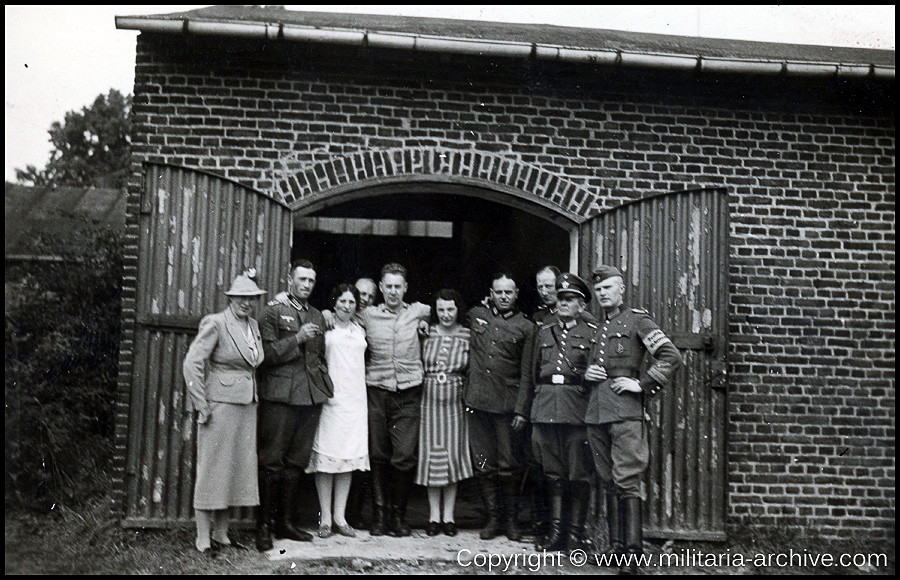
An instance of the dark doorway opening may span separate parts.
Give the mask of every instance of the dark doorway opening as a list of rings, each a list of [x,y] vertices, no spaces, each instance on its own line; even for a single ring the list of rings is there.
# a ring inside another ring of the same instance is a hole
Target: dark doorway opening
[[[328,301],[332,287],[341,282],[353,283],[358,277],[369,277],[377,281],[382,265],[397,261],[409,270],[409,291],[405,300],[430,303],[434,294],[443,287],[451,287],[460,291],[470,307],[487,296],[493,274],[501,269],[511,272],[520,287],[519,308],[529,316],[540,303],[535,287],[535,272],[550,263],[566,271],[570,262],[570,234],[565,228],[524,210],[469,195],[415,192],[377,195],[330,206],[297,219],[293,239],[292,259],[308,259],[316,266],[318,282],[310,301],[317,309],[329,308]],[[456,508],[456,523],[464,528],[482,524],[483,508],[475,478],[460,483]],[[410,501],[408,520],[415,527],[422,527],[428,522],[428,505],[425,489],[416,486]],[[317,516],[317,501],[305,503],[304,524],[314,526]],[[311,475],[304,486],[311,499],[317,497]],[[352,233],[361,229],[391,231],[389,235]],[[366,500],[363,516],[368,523],[371,514],[371,504]],[[527,521],[527,511],[520,516]]]
[[[364,220],[392,220],[398,233],[388,235],[303,231],[302,225],[315,220],[306,220],[294,233],[292,259],[307,258],[317,266],[318,284],[310,302],[318,308],[326,308],[330,290],[339,282],[353,282],[360,277],[369,277],[377,281],[381,267],[388,262],[398,262],[409,270],[407,302],[430,302],[435,292],[444,287],[457,288],[470,305],[480,302],[487,294],[493,274],[499,270],[508,270],[513,274],[520,288],[519,308],[529,315],[539,304],[534,281],[535,271],[551,263],[564,271],[568,270],[570,248],[569,231],[521,209],[468,196],[441,194],[394,194],[367,198],[329,207],[314,214],[309,218],[346,218],[357,229]],[[424,222],[433,222],[432,234],[425,232]],[[341,221],[332,219],[329,224]]]

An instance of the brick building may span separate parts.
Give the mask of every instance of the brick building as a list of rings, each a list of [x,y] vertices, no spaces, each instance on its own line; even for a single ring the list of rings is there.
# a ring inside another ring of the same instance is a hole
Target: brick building
[[[648,308],[691,354],[677,393],[653,404],[660,438],[654,443],[649,526],[661,537],[719,538],[735,524],[802,525],[826,537],[894,536],[894,52],[785,45],[538,26],[294,12],[277,9],[221,6],[179,14],[117,18],[118,28],[139,30],[134,97],[133,173],[128,196],[128,245],[117,441],[117,500],[127,524],[164,525],[190,517],[191,433],[180,426],[180,358],[201,315],[223,305],[220,292],[244,263],[267,269],[269,294],[284,288],[277,270],[291,256],[311,257],[320,267],[320,298],[334,282],[372,274],[388,259],[411,267],[411,299],[428,300],[431,291],[450,283],[472,300],[484,294],[488,274],[497,264],[512,268],[523,283],[523,308],[534,307],[533,273],[547,262],[584,273],[602,261],[624,268],[634,302]],[[226,219],[230,225],[207,225],[198,215]]]

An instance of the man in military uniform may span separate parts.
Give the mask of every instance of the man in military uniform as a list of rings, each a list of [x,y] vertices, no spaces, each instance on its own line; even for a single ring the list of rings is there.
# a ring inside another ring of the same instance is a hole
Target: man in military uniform
[[[614,553],[642,554],[642,476],[649,463],[649,447],[645,424],[644,398],[652,396],[671,383],[674,375],[682,362],[681,354],[645,310],[624,307],[625,284],[621,272],[613,266],[602,266],[592,272],[594,290],[605,314],[596,337],[585,379],[592,388],[585,420],[596,470],[606,489],[610,544]],[[642,380],[640,371],[643,358],[648,352],[655,359]],[[636,571],[633,564],[627,572]]]
[[[536,289],[540,299],[541,303],[531,317],[537,325],[541,325],[545,323],[549,317],[554,316],[557,312],[557,300],[556,283],[557,279],[560,274],[560,270],[556,266],[548,265],[539,270],[535,276]]]
[[[531,421],[533,425],[532,443],[535,457],[542,466],[547,482],[550,523],[548,534],[538,539],[535,548],[539,550],[560,550],[566,547],[563,520],[564,497],[568,499],[569,549],[583,548],[585,544],[584,532],[585,506],[588,500],[592,469],[584,418],[588,402],[588,394],[583,378],[590,360],[589,355],[597,326],[578,317],[592,297],[587,283],[574,274],[565,273],[558,276],[555,291],[558,295],[558,313],[538,330],[534,347],[535,378],[534,397],[531,407]]]
[[[517,518],[518,514],[522,460],[520,438],[528,421],[527,399],[530,392],[533,373],[532,358],[535,325],[516,309],[518,286],[509,274],[499,272],[492,281],[489,306],[475,306],[467,314],[468,325],[471,330],[470,362],[464,400],[468,410],[468,420],[472,457],[488,516],[487,524],[479,535],[483,539],[493,539],[504,530],[508,538],[514,541],[521,539]]]
[[[276,537],[300,541],[312,541],[312,535],[297,528],[292,520],[299,504],[300,479],[310,458],[322,404],[333,395],[333,387],[327,371],[324,334],[325,323],[322,314],[307,302],[316,282],[316,271],[309,261],[300,261],[291,266],[289,292],[284,300],[273,300],[264,308],[260,328],[265,356],[264,371],[259,392],[258,446],[260,502],[256,541],[259,551],[271,550],[273,529]]]
[[[527,466],[524,484],[524,488],[530,490],[531,500],[531,514],[534,525],[535,534],[539,536],[546,534],[549,523],[548,516],[546,480],[541,467],[534,458],[531,444],[526,444],[525,449],[525,462]],[[553,265],[547,265],[536,272],[535,279],[536,289],[542,303],[533,314],[532,318],[538,327],[558,321],[558,312],[557,279],[561,274],[560,269]],[[588,322],[596,322],[594,316],[586,309],[582,309],[576,318]],[[526,428],[526,441],[530,442],[533,437],[532,433],[533,425],[529,424]]]

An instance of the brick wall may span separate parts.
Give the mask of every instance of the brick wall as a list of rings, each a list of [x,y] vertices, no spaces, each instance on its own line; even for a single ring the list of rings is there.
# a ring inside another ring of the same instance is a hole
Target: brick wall
[[[806,525],[831,538],[856,534],[894,537],[894,85],[809,79],[758,78],[602,70],[591,67],[458,57],[265,44],[233,40],[223,42],[140,35],[135,84],[135,177],[130,189],[130,249],[136,251],[140,163],[153,160],[207,170],[293,202],[355,179],[436,171],[504,174],[503,163],[535,174],[528,190],[549,199],[564,191],[567,208],[581,216],[656,192],[723,185],[731,195],[728,514],[730,524]],[[126,316],[133,315],[136,261],[131,259],[126,276]]]

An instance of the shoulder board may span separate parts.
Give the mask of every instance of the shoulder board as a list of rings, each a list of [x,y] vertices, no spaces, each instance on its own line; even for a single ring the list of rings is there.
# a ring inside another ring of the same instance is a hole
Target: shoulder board
[[[597,328],[598,330],[599,326],[593,322],[585,321],[584,323],[589,327],[596,330]]]
[[[281,304],[280,300],[274,299],[267,302],[267,306],[275,306]]]
[[[646,310],[641,308],[632,308],[632,310],[634,313],[641,314],[648,314],[650,313]]]
[[[548,322],[538,323],[538,325],[540,329],[549,328],[557,324],[557,322],[555,321],[552,321]]]

